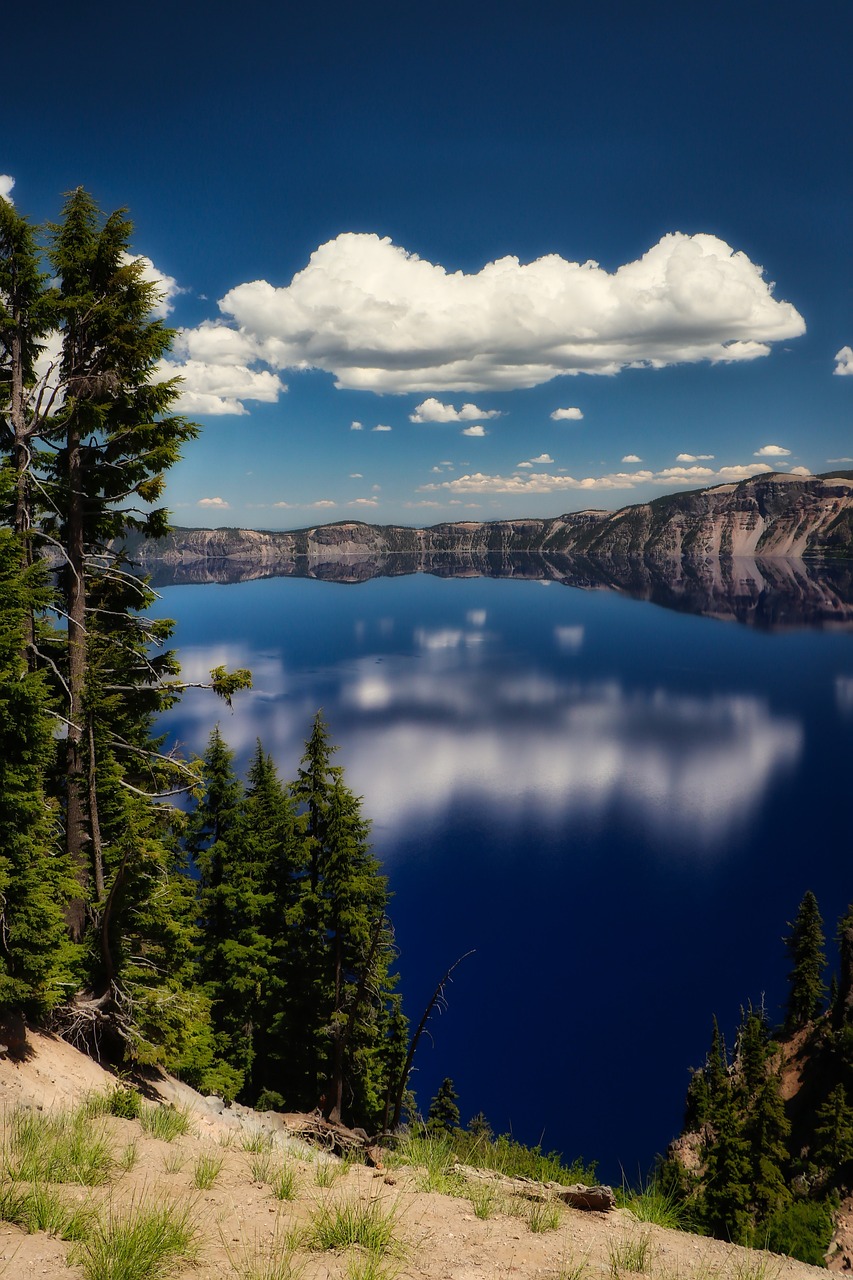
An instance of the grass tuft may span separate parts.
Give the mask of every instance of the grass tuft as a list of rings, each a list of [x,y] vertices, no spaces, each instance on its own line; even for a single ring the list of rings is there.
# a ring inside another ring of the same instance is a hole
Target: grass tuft
[[[190,1208],[178,1209],[172,1206],[150,1204],[140,1200],[124,1212],[110,1210],[106,1218],[97,1220],[85,1239],[72,1251],[71,1262],[79,1265],[86,1280],[160,1280],[168,1275],[179,1262],[191,1262],[196,1254],[195,1229],[190,1225]]]
[[[650,1268],[652,1257],[652,1249],[651,1240],[648,1235],[643,1235],[634,1239],[622,1241],[619,1245],[611,1243],[608,1247],[610,1274],[616,1278],[621,1272],[626,1271],[634,1273],[646,1273]]]
[[[456,1157],[449,1137],[410,1133],[399,1144],[391,1159],[392,1165],[416,1168],[417,1174],[416,1183],[419,1191],[455,1195],[465,1195],[464,1181],[452,1170]]]
[[[624,1187],[617,1194],[617,1202],[621,1208],[627,1209],[638,1221],[673,1229],[687,1230],[687,1213],[685,1207],[672,1192],[664,1192],[653,1180],[636,1190]]]
[[[317,1186],[324,1189],[331,1187],[346,1171],[343,1164],[331,1159],[327,1159],[316,1162],[314,1179]]]
[[[54,1185],[36,1183],[23,1190],[8,1185],[0,1190],[0,1219],[14,1224],[31,1233],[39,1231],[70,1241],[82,1240],[90,1229],[94,1218],[93,1210],[88,1206],[69,1206]]]
[[[268,1134],[261,1130],[257,1130],[244,1134],[241,1143],[241,1147],[244,1152],[251,1153],[259,1153],[270,1150],[273,1144],[272,1135]]]
[[[4,1169],[6,1176],[13,1180],[34,1183],[76,1183],[88,1186],[102,1185],[108,1181],[113,1169],[112,1147],[103,1125],[93,1125],[84,1108],[74,1112],[62,1112],[50,1115],[24,1109],[13,1112],[7,1132],[4,1154]]]
[[[399,1267],[376,1253],[359,1251],[348,1255],[346,1269],[346,1280],[395,1280],[399,1273]]]
[[[208,1190],[212,1188],[223,1166],[223,1157],[207,1154],[203,1154],[198,1157],[195,1165],[193,1179],[194,1186],[200,1190]]]
[[[294,1256],[301,1238],[297,1231],[285,1232],[276,1227],[271,1239],[262,1239],[257,1235],[251,1244],[243,1244],[236,1250],[226,1243],[225,1251],[233,1271],[240,1280],[298,1280],[304,1271],[305,1263]]]
[[[501,1197],[496,1187],[488,1183],[482,1183],[471,1185],[466,1193],[470,1201],[475,1215],[478,1219],[487,1220],[498,1210],[501,1202]]]
[[[191,1133],[192,1129],[191,1117],[187,1109],[170,1105],[149,1106],[142,1109],[139,1118],[144,1133],[148,1136],[162,1141],[171,1142],[177,1138]]]
[[[542,1233],[558,1229],[561,1222],[561,1213],[559,1204],[555,1200],[531,1201],[526,1216],[527,1224],[532,1233]]]
[[[337,1250],[358,1246],[379,1257],[399,1250],[396,1234],[398,1212],[396,1204],[387,1209],[377,1197],[321,1203],[315,1213],[308,1230],[307,1243],[309,1248],[319,1251]]]
[[[272,1176],[272,1153],[268,1148],[257,1152],[250,1152],[247,1161],[252,1180],[257,1183],[268,1183]]]
[[[295,1199],[297,1194],[297,1179],[295,1170],[290,1165],[285,1165],[278,1168],[273,1174],[270,1180],[272,1191],[275,1198],[281,1201],[291,1201]]]

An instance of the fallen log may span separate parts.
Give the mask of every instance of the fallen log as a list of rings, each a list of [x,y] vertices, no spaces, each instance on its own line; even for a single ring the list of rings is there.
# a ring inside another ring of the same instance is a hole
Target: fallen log
[[[565,1185],[551,1181],[543,1183],[523,1177],[510,1177],[494,1170],[484,1170],[456,1163],[453,1171],[467,1181],[491,1184],[501,1189],[504,1193],[535,1201],[559,1200],[573,1208],[589,1211],[610,1212],[615,1206],[615,1197],[611,1187],[603,1185],[590,1187],[583,1184]]]

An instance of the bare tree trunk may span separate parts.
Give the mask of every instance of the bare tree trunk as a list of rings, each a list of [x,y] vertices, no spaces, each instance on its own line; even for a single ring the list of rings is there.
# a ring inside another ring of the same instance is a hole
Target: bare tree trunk
[[[11,378],[9,415],[14,435],[13,462],[16,484],[14,529],[21,538],[21,553],[23,568],[28,567],[32,562],[32,543],[29,535],[32,523],[31,501],[29,487],[29,475],[30,453],[24,402],[23,361],[21,332],[22,316],[17,309],[13,316],[13,327],[10,347],[11,363]],[[24,625],[24,645],[28,663],[33,662],[34,624],[32,613],[28,610]]]
[[[68,628],[68,669],[70,700],[66,770],[66,846],[78,885],[78,893],[66,907],[66,921],[73,940],[80,941],[84,933],[87,900],[91,877],[86,845],[88,840],[85,803],[86,782],[84,767],[83,736],[84,709],[83,704],[87,664],[86,659],[83,498],[82,455],[79,424],[72,413],[67,435],[68,487],[67,563],[66,568]]]
[[[392,1132],[399,1126],[405,1088],[409,1077],[416,1049],[433,1009],[444,1001],[444,987],[451,979],[452,973],[464,959],[474,953],[473,950],[466,953],[453,963],[442,977],[425,1009],[419,1024],[412,1038],[406,1060],[400,1076],[393,1115],[390,1127]]]

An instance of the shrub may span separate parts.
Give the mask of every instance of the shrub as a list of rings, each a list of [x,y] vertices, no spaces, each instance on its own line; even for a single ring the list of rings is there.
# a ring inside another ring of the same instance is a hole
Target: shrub
[[[829,1207],[824,1203],[798,1200],[792,1202],[775,1212],[766,1222],[766,1248],[772,1252],[786,1254],[803,1262],[818,1266],[823,1266],[833,1230],[833,1223]]]

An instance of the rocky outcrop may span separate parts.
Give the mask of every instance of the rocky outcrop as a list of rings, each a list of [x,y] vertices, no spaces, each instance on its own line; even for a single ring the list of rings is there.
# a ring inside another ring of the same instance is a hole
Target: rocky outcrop
[[[439,572],[438,558],[448,555],[476,557],[511,556],[526,553],[583,555],[597,560],[668,561],[709,557],[754,558],[853,557],[853,471],[814,477],[770,474],[694,492],[670,495],[612,513],[596,510],[569,513],[554,518],[444,523],[422,529],[348,521],[287,532],[234,529],[176,529],[162,540],[128,542],[129,554],[146,570],[156,565],[210,567],[223,564],[246,568],[248,576],[315,573],[321,577],[323,564],[342,565],[345,561],[379,563],[400,556],[397,572]]]

